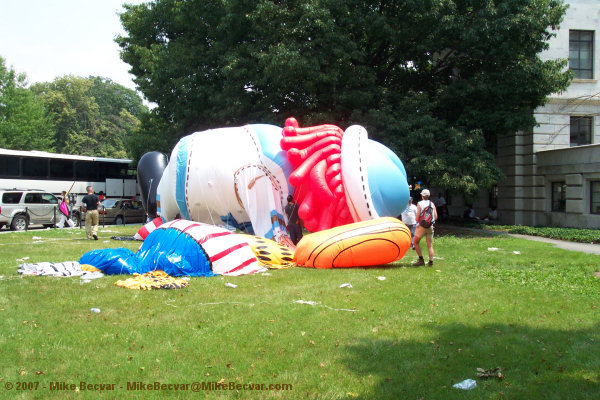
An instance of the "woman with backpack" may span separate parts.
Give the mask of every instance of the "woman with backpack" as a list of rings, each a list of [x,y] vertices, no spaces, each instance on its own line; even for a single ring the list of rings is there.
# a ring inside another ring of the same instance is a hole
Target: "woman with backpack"
[[[434,251],[433,248],[433,238],[434,230],[433,226],[437,217],[437,211],[434,203],[430,199],[430,191],[427,189],[422,189],[421,194],[422,200],[417,203],[417,226],[413,242],[416,252],[419,257],[418,261],[413,264],[413,266],[421,266],[425,265],[424,260],[420,246],[420,240],[425,235],[429,259],[428,266],[433,266]]]

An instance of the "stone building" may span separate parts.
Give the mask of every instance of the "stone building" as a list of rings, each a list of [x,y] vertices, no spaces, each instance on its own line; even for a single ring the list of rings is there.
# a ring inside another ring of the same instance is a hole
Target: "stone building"
[[[503,224],[600,228],[600,81],[600,50],[598,32],[600,25],[600,0],[566,0],[569,5],[563,23],[549,43],[549,49],[540,54],[541,59],[569,59],[569,68],[574,72],[574,79],[566,91],[550,95],[547,104],[533,111],[538,124],[531,132],[519,132],[499,140],[497,163],[505,175],[505,179],[498,184],[493,193],[482,195],[474,205],[477,215],[483,217],[495,202],[498,208],[499,222]],[[463,200],[455,197],[449,202],[451,215],[460,215],[465,206]]]

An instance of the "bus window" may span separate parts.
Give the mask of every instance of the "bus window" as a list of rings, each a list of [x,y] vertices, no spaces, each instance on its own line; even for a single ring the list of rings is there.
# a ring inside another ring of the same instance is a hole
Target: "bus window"
[[[68,179],[70,180],[74,178],[74,161],[70,160],[50,159],[50,178],[63,179]]]
[[[19,165],[20,157],[14,156],[0,156],[0,176],[5,177],[19,177],[20,173]]]
[[[22,159],[23,177],[28,178],[40,177],[44,177],[44,178],[48,176],[48,160],[41,158],[32,158],[26,157]]]
[[[123,178],[125,174],[126,167],[121,164],[108,162],[103,162],[105,163],[100,163],[101,167],[104,172],[104,178]]]
[[[77,180],[92,181],[96,180],[98,171],[98,164],[90,161],[76,161],[76,165],[75,172]]]

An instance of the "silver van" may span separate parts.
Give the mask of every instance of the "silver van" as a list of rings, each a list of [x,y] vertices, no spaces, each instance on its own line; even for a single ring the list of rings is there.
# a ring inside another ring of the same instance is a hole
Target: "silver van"
[[[0,189],[0,229],[5,225],[10,227],[11,230],[18,231],[25,230],[31,224],[40,224],[46,227],[50,227],[54,226],[56,221],[60,218],[59,201],[53,194],[38,190],[4,189]]]

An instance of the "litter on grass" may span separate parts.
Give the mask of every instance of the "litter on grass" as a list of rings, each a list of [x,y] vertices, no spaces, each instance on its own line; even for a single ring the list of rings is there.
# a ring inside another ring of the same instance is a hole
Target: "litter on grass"
[[[97,269],[88,265],[82,265],[75,261],[68,261],[59,263],[43,262],[33,264],[29,263],[20,264],[18,267],[18,273],[30,276],[49,276],[66,277],[79,276],[84,280],[96,279],[104,275]]]
[[[125,241],[133,241],[137,240],[133,237],[131,236],[112,236],[111,238],[112,240]]]
[[[476,381],[472,379],[467,379],[463,381],[453,385],[454,388],[465,390],[469,390],[474,389],[477,385]]]
[[[341,284],[339,287],[339,288],[343,288],[348,287],[346,288],[351,288],[353,287],[351,283],[343,283],[345,284]]]
[[[375,278],[381,281],[386,280],[386,277],[382,276],[377,276],[379,277]]]
[[[335,308],[312,301],[298,300],[296,300],[292,303],[300,304],[304,304],[312,306],[318,306],[326,308],[331,310],[338,311],[357,312],[360,310],[354,309],[341,309]]]
[[[518,255],[522,253],[519,251],[512,251],[514,252],[512,253]]]
[[[504,379],[504,376],[502,372],[503,371],[502,367],[495,367],[497,368],[489,369],[477,368],[477,378],[485,379],[494,378],[495,378],[500,381]]]
[[[488,251],[495,251],[499,250],[499,248],[493,247],[488,247]]]
[[[233,288],[237,288],[237,285],[232,283],[227,282],[226,284],[225,282],[225,286],[228,287]]]

